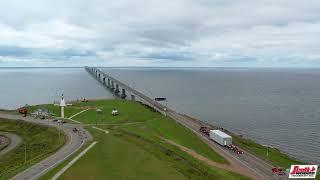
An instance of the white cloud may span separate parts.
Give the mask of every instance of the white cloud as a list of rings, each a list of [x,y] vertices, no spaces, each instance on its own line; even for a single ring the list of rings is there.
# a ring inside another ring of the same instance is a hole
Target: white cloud
[[[259,1],[249,0],[242,1],[238,0],[175,0],[166,2],[158,0],[144,0],[134,1],[124,0],[114,1],[94,0],[90,1],[80,0],[70,0],[66,1],[58,0],[32,0],[25,2],[15,0],[0,1],[0,66],[45,65],[52,66],[95,65],[118,66],[320,66],[320,42],[317,38],[320,32],[320,1],[316,0],[301,1],[295,0],[263,0]]]

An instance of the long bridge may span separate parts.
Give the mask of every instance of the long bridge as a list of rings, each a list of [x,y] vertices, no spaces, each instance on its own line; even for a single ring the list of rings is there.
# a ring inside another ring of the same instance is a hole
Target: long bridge
[[[135,101],[139,101],[153,108],[159,112],[166,115],[168,111],[172,111],[165,106],[140,92],[125,84],[97,68],[89,67],[85,67],[86,71],[88,72],[95,78],[104,86],[110,89],[110,90],[114,95],[123,99],[129,99]],[[130,96],[127,95],[130,94]]]
[[[245,174],[250,174],[252,179],[284,179],[274,175],[271,170],[273,166],[267,162],[244,150],[244,154],[240,156],[224,148],[210,140],[208,137],[199,132],[199,128],[202,126],[206,126],[212,129],[218,128],[209,124],[179,113],[171,109],[149,97],[131,87],[120,81],[110,75],[95,67],[85,67],[86,71],[89,73],[104,86],[108,88],[118,97],[129,100],[138,101],[151,107],[157,111],[173,119],[173,120],[189,129],[211,148],[226,159],[228,160],[231,165],[235,168],[241,169]]]

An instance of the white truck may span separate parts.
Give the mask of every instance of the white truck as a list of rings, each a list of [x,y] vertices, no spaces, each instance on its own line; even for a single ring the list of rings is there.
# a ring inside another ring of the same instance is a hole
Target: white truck
[[[232,144],[232,137],[225,133],[219,130],[210,130],[209,135],[210,139],[214,141],[223,146],[227,146]]]

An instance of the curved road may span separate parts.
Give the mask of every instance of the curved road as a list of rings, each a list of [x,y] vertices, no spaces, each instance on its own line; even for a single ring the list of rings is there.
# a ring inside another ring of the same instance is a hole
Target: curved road
[[[86,142],[92,140],[92,137],[90,133],[81,127],[81,125],[67,123],[62,125],[51,121],[35,119],[31,117],[23,117],[18,114],[14,114],[4,113],[0,112],[0,118],[12,120],[24,120],[24,121],[38,124],[43,125],[55,127],[63,131],[67,137],[67,141],[65,145],[61,148],[54,154],[53,154],[36,164],[21,172],[12,178],[14,180],[25,180],[36,179],[38,178],[55,167],[70,156],[79,149]],[[72,129],[76,127],[79,131],[75,134]]]
[[[10,144],[5,148],[1,151],[0,152],[0,156],[1,156],[7,153],[12,150],[20,144],[22,140],[21,139],[19,136],[11,133],[5,132],[0,132],[0,134],[5,136],[10,139]]]

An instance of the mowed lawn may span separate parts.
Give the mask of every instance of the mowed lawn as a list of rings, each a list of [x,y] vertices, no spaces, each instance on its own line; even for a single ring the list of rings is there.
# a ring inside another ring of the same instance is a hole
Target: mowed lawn
[[[89,110],[76,116],[74,119],[81,122],[93,124],[97,123],[101,123],[120,124],[124,125],[128,124],[131,128],[130,131],[149,138],[156,137],[160,136],[168,139],[194,150],[200,154],[214,161],[221,163],[228,163],[225,159],[215,152],[188,129],[175,122],[175,121],[156,112],[153,112],[139,103],[138,102],[119,100],[99,100],[84,103],[83,102],[74,104],[74,107],[79,107],[83,106],[92,107],[97,107],[103,111],[103,113],[99,114],[94,110]],[[112,116],[111,112],[114,107],[119,111],[119,116]],[[135,127],[133,123],[142,124],[142,126],[147,128],[141,129],[139,128],[140,126]]]
[[[173,146],[171,146],[160,141],[151,141],[133,133],[123,131],[115,126],[113,126],[109,134],[105,134],[105,133],[92,128],[87,128],[94,135],[94,140],[98,142],[89,152],[59,178],[70,180],[77,179],[81,180],[108,179],[115,179],[119,180],[124,179],[129,179],[146,180],[153,179],[157,180],[172,179],[176,180],[183,179],[248,179],[244,177],[221,169],[210,167],[197,160]]]
[[[84,109],[88,108],[91,109],[72,118],[85,124],[93,124],[86,127],[93,135],[95,141],[99,142],[75,164],[62,175],[60,179],[163,179],[247,179],[246,177],[224,170],[209,166],[203,162],[197,160],[178,148],[164,142],[162,138],[168,139],[183,146],[187,147],[208,158],[215,162],[228,164],[226,160],[214,151],[189,130],[185,128],[171,119],[150,110],[138,102],[118,100],[98,100],[94,101],[73,103],[72,109]],[[110,125],[98,125],[99,128],[107,129],[110,134],[91,128],[96,122]],[[41,179],[49,179],[62,167],[58,167]],[[111,112],[114,107],[119,111],[119,116],[112,116]],[[103,110],[102,114],[96,113],[96,108]]]
[[[117,100],[97,100],[95,101],[74,103],[72,107],[77,108],[75,107],[82,108],[89,108],[89,110],[73,118],[75,120],[85,123],[125,123],[138,122],[142,122],[150,120],[157,118],[162,118],[162,116],[156,113],[153,113],[148,109],[136,102],[131,101]],[[117,109],[121,115],[118,116],[112,116],[111,112],[113,108]],[[101,109],[102,111],[101,113],[97,113],[96,109]]]
[[[96,130],[91,129],[90,131],[98,142],[88,153],[65,173],[62,175],[61,179],[93,180],[98,179],[169,179],[185,179],[183,175],[173,168],[170,167],[170,163],[158,159],[149,153],[131,143],[116,137],[110,134],[106,134]]]
[[[0,119],[0,131],[9,132],[17,135],[21,137],[23,142],[14,149],[8,153],[0,157],[0,179],[8,179],[23,170],[42,160],[43,159],[56,151],[65,143],[65,138],[62,132],[60,132],[61,135],[59,136],[59,132],[56,128],[38,125],[22,121],[14,121],[10,120]],[[25,149],[26,151],[26,161],[25,163]]]

